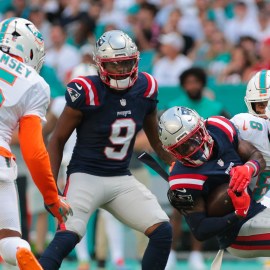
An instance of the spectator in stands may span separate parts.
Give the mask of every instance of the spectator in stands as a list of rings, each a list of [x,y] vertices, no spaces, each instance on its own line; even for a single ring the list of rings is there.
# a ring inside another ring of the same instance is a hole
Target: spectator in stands
[[[38,5],[30,5],[29,8],[29,12],[28,19],[35,24],[43,36],[44,40],[46,40],[46,49],[50,48],[52,43],[51,40],[50,36],[51,28],[51,23],[47,20],[46,15],[42,6]]]
[[[248,35],[257,38],[257,35],[259,31],[259,26],[258,19],[256,15],[256,6],[252,6],[247,4],[246,1],[241,0],[240,2],[239,0],[234,3],[234,17],[226,22],[226,27],[224,27],[224,31],[226,38],[229,42],[233,44],[237,44],[238,43],[241,36],[245,36]]]
[[[213,100],[214,98],[213,92],[206,88],[207,84],[208,78],[207,74],[204,69],[197,67],[191,67],[182,73],[179,77],[179,83],[181,88],[183,89],[184,93],[179,99],[175,99],[168,104],[168,108],[175,106],[182,105],[193,109],[197,111],[201,116],[205,118],[209,117],[213,115],[221,115],[229,117],[228,113],[224,110],[224,106],[220,102]]]
[[[206,20],[206,21],[202,23],[202,34],[203,38],[200,40],[195,42],[195,45],[189,54],[189,58],[192,59],[194,67],[195,66],[199,66],[204,68],[208,67],[207,66],[206,56],[210,46],[210,41],[212,37],[213,36],[219,31],[215,22],[210,20]]]
[[[133,31],[135,35],[135,39],[143,46],[145,46],[144,43],[148,43],[147,37],[144,35],[140,35],[140,31],[147,33],[149,37],[151,37],[150,41],[151,45],[153,48],[157,48],[158,44],[158,40],[160,33],[161,30],[159,25],[155,22],[155,17],[157,13],[158,9],[155,5],[147,2],[146,2],[139,4],[139,8],[138,11],[135,16],[136,20],[134,22],[133,27]]]
[[[248,54],[248,58],[251,60],[251,64],[253,65],[258,61],[259,57],[259,49],[258,51],[259,46],[259,42],[254,38],[250,36],[242,36],[240,39],[239,44],[247,53]]]
[[[259,54],[259,58],[257,62],[252,67],[252,72],[251,76],[252,76],[257,72],[264,69],[270,70],[270,37],[269,37],[262,41],[262,42],[260,45]]]
[[[191,36],[183,34],[181,34],[181,30],[180,29],[179,24],[182,14],[181,15],[181,10],[177,8],[174,8],[169,14],[168,20],[167,20],[166,24],[162,27],[162,31],[164,34],[172,32],[178,32],[182,37],[184,41],[184,43],[182,51],[183,54],[186,55],[190,52],[194,45],[194,40]]]
[[[162,57],[155,62],[153,69],[153,75],[157,81],[160,86],[174,86],[178,85],[178,81],[179,75],[181,75],[184,70],[188,69],[192,65],[192,61],[186,56],[181,53],[184,43],[183,38],[179,34],[175,32],[171,32],[160,36],[160,50]]]
[[[66,73],[71,69],[79,64],[81,59],[79,52],[75,47],[68,44],[66,44],[66,32],[64,28],[59,24],[54,24],[51,29],[51,33],[52,47],[47,51],[46,56],[45,63],[53,67],[62,83],[66,83],[65,82]]]
[[[218,78],[218,83],[231,84],[239,84],[248,82],[250,78],[252,59],[250,59],[248,54],[245,50],[244,48],[239,45],[238,45],[234,47],[233,46],[231,53],[231,59],[230,61],[224,70],[223,70]]]
[[[225,38],[222,32],[218,31],[214,35],[210,37],[210,41],[208,51],[207,51],[205,60],[206,64],[206,71],[211,79],[214,81],[216,80],[226,67],[230,61],[231,57],[230,50],[231,50],[231,46],[230,45]]]

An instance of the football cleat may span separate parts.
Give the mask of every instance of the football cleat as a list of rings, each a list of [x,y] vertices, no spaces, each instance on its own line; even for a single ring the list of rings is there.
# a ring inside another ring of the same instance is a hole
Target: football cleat
[[[34,255],[29,249],[25,248],[18,248],[16,255],[17,261],[18,266],[20,270],[43,270],[43,269],[37,260]]]

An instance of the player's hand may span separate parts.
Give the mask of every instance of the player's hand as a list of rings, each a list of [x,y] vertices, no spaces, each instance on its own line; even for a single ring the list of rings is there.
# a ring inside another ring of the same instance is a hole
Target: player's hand
[[[229,188],[233,191],[241,192],[245,190],[249,184],[251,180],[252,176],[254,172],[254,168],[251,166],[247,164],[243,164],[245,165],[233,167],[230,172],[231,180],[230,178]]]
[[[185,189],[180,189],[182,188],[174,190],[169,189],[167,193],[167,196],[169,201],[171,205],[175,208],[176,208],[181,214],[183,210],[189,210],[193,209],[194,205],[194,203],[193,199],[191,195],[187,195]]]
[[[58,197],[58,201],[55,203],[50,205],[46,205],[47,210],[55,217],[56,217],[58,221],[60,224],[66,222],[67,219],[69,215],[73,216],[73,212],[70,206],[67,202],[65,197],[59,196]]]
[[[240,217],[245,218],[247,215],[250,205],[250,197],[246,190],[245,190],[239,194],[239,195],[230,189],[227,190],[227,191],[232,201],[233,205],[235,209],[235,214]]]

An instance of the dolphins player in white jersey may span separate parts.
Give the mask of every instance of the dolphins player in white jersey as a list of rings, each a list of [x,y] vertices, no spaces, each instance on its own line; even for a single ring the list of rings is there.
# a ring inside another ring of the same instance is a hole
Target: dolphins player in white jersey
[[[244,100],[248,109],[248,113],[240,113],[234,116],[231,120],[234,123],[238,130],[241,138],[248,141],[254,145],[257,149],[261,151],[266,162],[266,169],[255,178],[253,178],[249,186],[253,191],[253,196],[256,201],[262,201],[262,203],[268,207],[270,207],[270,200],[267,196],[263,196],[270,190],[270,144],[269,140],[270,136],[270,126],[268,105],[270,97],[270,70],[263,70],[258,72],[252,77],[248,83]]]
[[[21,232],[19,216],[18,202],[15,179],[17,178],[17,166],[9,145],[14,130],[19,127],[19,137],[22,154],[28,168],[35,183],[42,194],[45,204],[52,214],[57,218],[59,223],[62,224],[72,212],[70,207],[66,202],[64,198],[58,195],[57,187],[51,171],[49,157],[44,144],[42,134],[42,122],[45,118],[46,111],[50,100],[50,90],[48,85],[39,73],[44,61],[44,42],[42,36],[35,26],[30,21],[20,18],[10,18],[0,22],[0,203],[1,207],[0,216],[0,255],[6,262],[12,265],[16,265],[22,270],[30,270],[43,269],[38,264],[34,263],[36,260],[30,249],[30,244],[21,238]]]

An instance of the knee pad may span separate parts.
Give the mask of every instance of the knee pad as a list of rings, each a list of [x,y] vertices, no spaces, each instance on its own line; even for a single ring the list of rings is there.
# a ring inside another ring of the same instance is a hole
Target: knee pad
[[[150,241],[156,245],[165,247],[170,248],[172,241],[172,227],[170,223],[168,222],[164,222],[159,226],[148,236]]]
[[[16,256],[17,248],[19,247],[23,247],[28,249],[31,250],[30,246],[28,242],[24,240],[19,237],[8,237],[0,240],[0,254],[4,261],[12,265],[16,266],[17,264]]]

